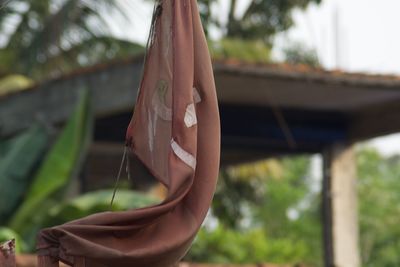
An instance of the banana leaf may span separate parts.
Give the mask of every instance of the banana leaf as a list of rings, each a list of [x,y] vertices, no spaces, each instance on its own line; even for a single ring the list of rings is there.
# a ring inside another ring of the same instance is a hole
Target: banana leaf
[[[46,156],[44,161],[36,174],[23,203],[9,223],[9,227],[21,235],[28,245],[33,248],[35,237],[48,210],[62,199],[71,178],[78,174],[82,159],[85,156],[90,139],[92,130],[92,121],[89,102],[88,92],[85,90],[81,96],[80,102],[58,138]]]
[[[10,144],[10,140],[1,140],[0,143],[0,161],[4,159],[5,158],[7,153],[9,150]]]
[[[0,162],[0,225],[4,224],[7,219],[17,208],[22,199],[24,194],[28,188],[31,181],[31,175],[40,159],[43,157],[49,137],[44,127],[37,125],[32,127],[25,132],[9,140],[3,142],[0,146],[0,154],[1,152]]]

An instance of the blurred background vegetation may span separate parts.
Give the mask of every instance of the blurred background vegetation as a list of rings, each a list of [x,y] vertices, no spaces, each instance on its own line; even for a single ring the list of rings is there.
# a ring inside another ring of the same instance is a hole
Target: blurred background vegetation
[[[313,266],[322,266],[322,260],[320,195],[319,180],[311,175],[311,155],[266,160],[237,166],[224,166],[221,170],[219,182],[213,205],[206,221],[186,259],[198,262],[231,263],[303,263]],[[71,199],[70,189],[74,179],[82,170],[83,161],[91,141],[93,121],[88,92],[82,94],[70,119],[60,128],[38,122],[29,129],[15,136],[0,141],[0,241],[16,237],[19,252],[33,252],[36,232],[41,228],[58,224],[96,212],[110,209],[109,202],[112,193],[110,188],[85,194]],[[114,37],[105,18],[107,12],[124,23],[121,27],[131,24],[127,11],[115,0],[31,0],[0,1],[0,95],[27,88],[38,82],[70,72],[83,67],[137,55],[143,52],[143,45]],[[358,185],[361,237],[361,246],[363,266],[400,266],[400,229],[397,224],[400,207],[400,157],[385,158],[369,147],[359,147],[357,152],[359,181]],[[271,50],[275,34],[289,29],[292,24],[291,11],[296,8],[305,8],[311,1],[319,4],[319,0],[265,0],[255,1],[240,15],[235,15],[237,1],[232,0],[227,22],[221,23],[211,5],[217,0],[200,0],[199,5],[206,33],[213,27],[220,28],[224,35],[218,40],[209,40],[211,52],[215,59],[235,59],[243,61],[266,63],[271,62]],[[120,189],[112,210],[123,210],[145,206],[161,201],[157,197],[126,188]],[[293,64],[304,64],[314,67],[320,66],[314,51],[306,49],[302,44],[289,44],[286,52],[286,62]]]
[[[312,176],[310,156],[298,156],[263,161],[227,168],[222,170],[214,203],[207,221],[187,258],[194,261],[205,260],[218,263],[238,262],[243,263],[271,262],[276,263],[305,263],[310,266],[322,266],[322,258],[320,196],[319,180]],[[400,234],[398,225],[398,217],[400,209],[400,156],[384,157],[375,150],[367,146],[359,146],[357,150],[358,192],[359,205],[360,241],[363,266],[396,266],[400,263],[398,253],[400,246]]]

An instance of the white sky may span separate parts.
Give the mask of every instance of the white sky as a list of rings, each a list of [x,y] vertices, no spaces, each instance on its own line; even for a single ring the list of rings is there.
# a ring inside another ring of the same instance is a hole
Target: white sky
[[[294,17],[297,25],[287,33],[281,35],[278,39],[278,44],[284,43],[286,39],[293,40],[299,40],[316,49],[321,60],[324,66],[328,68],[338,67],[345,70],[380,73],[395,73],[400,74],[400,35],[395,32],[399,32],[400,18],[400,0],[322,0],[321,5],[313,5],[308,8],[306,12],[294,12]],[[336,61],[336,35],[337,35],[339,55]]]
[[[277,36],[273,55],[278,61],[281,57],[281,49],[291,42],[300,42],[311,48],[315,49],[323,66],[328,69],[339,68],[346,71],[355,72],[364,72],[400,75],[400,0],[322,0],[321,5],[310,5],[306,11],[293,11],[295,26],[288,31]],[[119,0],[131,10],[134,24],[124,29],[114,29],[118,36],[145,43],[151,18],[152,4],[147,1],[135,1],[134,5],[129,4],[130,0]],[[384,155],[400,154],[400,134],[371,140],[368,144],[378,148]],[[225,20],[229,4],[229,0],[220,0],[213,8],[221,11],[221,21]],[[239,15],[249,0],[238,0],[240,8],[236,11]],[[212,36],[218,37],[218,31],[212,31]]]

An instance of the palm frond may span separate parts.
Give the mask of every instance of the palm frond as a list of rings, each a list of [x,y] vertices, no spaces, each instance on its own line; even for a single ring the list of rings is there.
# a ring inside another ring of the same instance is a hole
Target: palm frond
[[[94,36],[72,46],[51,57],[47,58],[46,62],[35,67],[34,74],[38,77],[45,75],[57,76],[83,66],[89,66],[100,62],[104,62],[113,59],[121,59],[141,54],[145,51],[143,46],[129,41],[111,37],[103,36],[98,37]]]
[[[7,47],[12,48],[10,47],[16,48],[20,47],[29,42],[29,40],[32,36],[35,31],[35,28],[42,27],[42,20],[47,17],[50,13],[49,9],[51,0],[29,1],[19,1],[13,4],[24,4],[29,6],[25,11],[19,12],[20,19],[18,24],[12,35],[10,36]]]
[[[7,63],[0,64],[0,72],[4,73],[11,72],[6,68],[12,68],[12,73],[19,73],[37,78],[36,74],[43,72],[38,69],[49,69],[46,64],[60,58],[67,51],[74,51],[78,47],[83,58],[107,58],[100,56],[94,56],[91,48],[82,49],[90,42],[98,47],[102,47],[111,54],[111,47],[120,47],[121,41],[111,42],[112,34],[110,27],[109,16],[116,18],[124,18],[125,21],[129,21],[129,17],[125,10],[117,0],[66,0],[62,1],[50,0],[37,1],[21,0],[17,2],[22,3],[29,7],[19,13],[19,22],[15,30],[9,37],[7,46],[4,49],[0,50],[1,54],[7,55]],[[77,56],[73,57],[68,52],[66,62],[72,62],[67,65],[81,66]],[[99,44],[95,44],[91,41],[101,39]],[[106,42],[104,37],[110,37],[110,40]],[[86,52],[91,55],[84,55]]]

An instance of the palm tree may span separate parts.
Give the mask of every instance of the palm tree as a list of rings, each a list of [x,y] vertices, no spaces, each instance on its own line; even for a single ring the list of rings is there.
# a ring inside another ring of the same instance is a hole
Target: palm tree
[[[78,67],[90,65],[103,60],[134,54],[143,51],[140,45],[113,37],[105,15],[122,17],[126,24],[131,23],[125,10],[117,0],[4,0],[0,0],[0,77],[17,73],[39,80],[45,77],[57,75]]]

